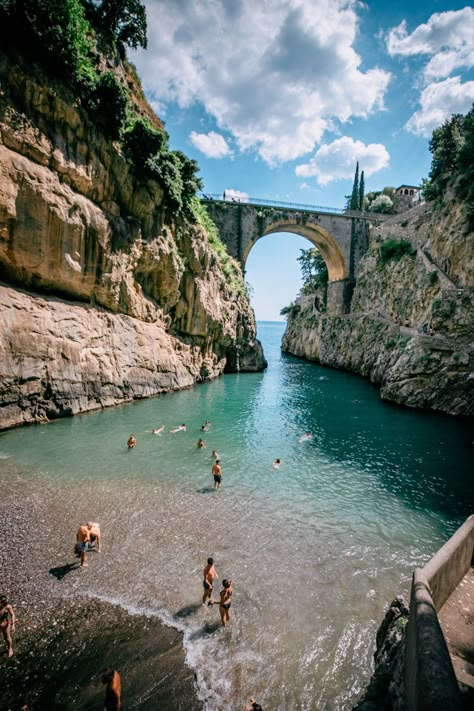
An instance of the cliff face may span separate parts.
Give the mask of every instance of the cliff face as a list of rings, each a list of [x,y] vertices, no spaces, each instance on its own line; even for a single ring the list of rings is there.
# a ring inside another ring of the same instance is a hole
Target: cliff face
[[[442,212],[433,213],[429,206],[421,205],[404,214],[395,216],[371,231],[369,250],[360,263],[349,314],[333,317],[321,309],[322,295],[317,293],[300,297],[290,315],[282,346],[284,351],[334,367],[350,370],[366,376],[379,385],[382,398],[411,407],[430,408],[453,414],[474,415],[474,288],[474,234],[466,234],[461,207],[453,202]],[[399,259],[381,259],[381,246],[390,240],[392,244],[401,238],[410,243],[411,249]]]
[[[0,56],[0,280],[0,428],[70,414],[182,387],[220,375],[227,366],[257,371],[266,365],[260,344],[255,340],[255,321],[237,265],[223,264],[201,226],[166,224],[160,187],[155,181],[138,181],[130,162],[123,157],[118,146],[105,140],[64,85],[55,82],[17,57]]]

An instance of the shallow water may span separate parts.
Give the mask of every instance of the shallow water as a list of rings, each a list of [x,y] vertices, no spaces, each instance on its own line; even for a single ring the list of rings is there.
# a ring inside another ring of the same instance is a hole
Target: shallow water
[[[279,348],[284,324],[259,323],[259,333],[270,366],[265,373],[229,375],[190,390],[37,427],[14,430],[0,436],[0,458],[11,473],[26,468],[41,492],[53,490],[64,517],[53,524],[58,534],[73,537],[79,520],[100,520],[104,534],[104,554],[92,556],[86,573],[64,580],[63,591],[69,596],[79,589],[132,610],[154,614],[183,631],[188,661],[196,671],[200,694],[208,709],[238,708],[253,694],[266,709],[350,709],[369,677],[376,630],[388,603],[397,592],[407,593],[412,569],[424,563],[474,508],[474,493],[469,465],[473,449],[471,424],[450,417],[404,410],[382,402],[375,387],[363,379],[280,354]],[[218,609],[200,606],[202,568],[209,554],[214,556],[219,576],[235,579],[230,627],[220,628]],[[224,476],[221,492],[212,491],[212,449],[219,451]],[[128,452],[125,442],[132,432],[137,439],[136,449]],[[169,430],[184,421],[188,431],[170,435]],[[207,433],[198,431],[206,417],[212,423]],[[312,441],[298,441],[306,429],[312,432]],[[196,441],[202,435],[208,449],[197,450]],[[270,465],[277,456],[283,461],[277,472]],[[165,423],[162,437],[149,431]]]

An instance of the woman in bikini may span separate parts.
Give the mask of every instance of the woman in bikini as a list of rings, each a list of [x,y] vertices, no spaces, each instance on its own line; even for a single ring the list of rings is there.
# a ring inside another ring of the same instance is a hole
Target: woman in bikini
[[[1,595],[0,598],[0,626],[3,636],[7,643],[8,647],[8,657],[13,657],[12,635],[15,631],[15,617],[12,606],[8,602],[6,596]]]
[[[231,597],[233,592],[232,587],[233,581],[224,579],[222,583],[223,589],[220,593],[220,599],[219,603],[211,600],[208,604],[210,606],[215,604],[219,604],[219,608],[222,624],[225,628],[226,623],[230,621],[230,617]]]

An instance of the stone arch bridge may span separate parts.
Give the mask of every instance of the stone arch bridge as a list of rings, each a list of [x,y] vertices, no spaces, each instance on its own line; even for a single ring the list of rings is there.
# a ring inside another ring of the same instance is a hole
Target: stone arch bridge
[[[366,214],[354,211],[344,211],[340,209],[280,203],[249,198],[244,201],[233,201],[212,195],[205,195],[200,199],[206,206],[209,215],[218,228],[221,240],[226,245],[228,252],[240,262],[244,270],[247,258],[252,248],[259,239],[267,235],[278,232],[290,232],[306,237],[321,253],[327,265],[329,276],[327,306],[329,314],[348,313],[352,296],[358,262],[367,249],[368,243],[369,219]]]

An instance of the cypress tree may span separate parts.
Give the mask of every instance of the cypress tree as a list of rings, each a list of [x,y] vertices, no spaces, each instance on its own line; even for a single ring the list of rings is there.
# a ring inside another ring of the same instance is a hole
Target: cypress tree
[[[360,178],[359,189],[359,210],[363,210],[364,208],[365,185],[364,175],[364,171],[362,170]]]
[[[352,192],[350,204],[350,210],[357,210],[359,203],[359,165],[358,161],[357,161]]]

